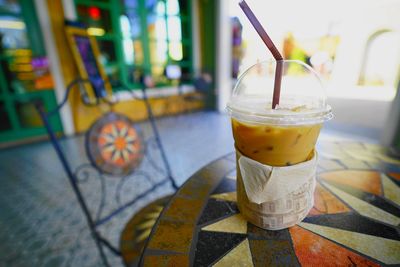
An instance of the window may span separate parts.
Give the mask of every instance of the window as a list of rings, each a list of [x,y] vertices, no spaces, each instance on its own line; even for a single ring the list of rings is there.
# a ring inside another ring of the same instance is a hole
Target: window
[[[370,36],[366,44],[359,80],[359,85],[370,86],[377,86],[386,87],[394,89],[396,85],[397,79],[400,54],[399,50],[400,40],[400,36],[397,32],[384,29],[376,32]]]
[[[33,102],[41,102],[46,109],[53,109],[56,105],[55,95],[53,89],[53,80],[50,72],[49,63],[46,57],[41,31],[37,17],[34,1],[0,0],[0,118],[0,143],[41,135],[45,134],[45,130],[34,107]],[[51,118],[49,122],[56,131],[62,131],[62,127],[58,115]]]
[[[131,88],[139,87],[139,80],[144,73],[151,74],[157,86],[167,85],[171,83],[171,79],[176,78],[169,75],[167,69],[171,66],[185,77],[189,77],[192,72],[192,55],[190,9],[190,1],[178,0],[139,0],[101,1],[75,0],[79,19],[88,26],[90,32],[97,37],[101,52],[101,60],[114,87],[118,87],[119,81]]]

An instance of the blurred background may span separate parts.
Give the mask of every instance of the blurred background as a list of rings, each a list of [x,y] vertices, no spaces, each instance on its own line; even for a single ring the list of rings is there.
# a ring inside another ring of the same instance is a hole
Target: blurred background
[[[43,102],[48,108],[54,107],[56,102],[60,101],[66,86],[76,75],[76,67],[65,39],[64,20],[78,21],[87,27],[88,33],[96,37],[100,51],[99,60],[104,67],[115,94],[120,94],[120,99],[129,101],[129,96],[123,92],[125,87],[136,91],[140,86],[140,76],[151,75],[153,90],[151,96],[155,98],[163,96],[165,101],[154,107],[158,116],[170,115],[203,108],[223,112],[237,77],[249,66],[272,57],[238,6],[237,1],[177,0],[58,0],[54,1],[0,0],[0,117],[0,144],[5,145],[12,143],[40,139],[44,132],[30,102],[34,100]],[[310,0],[300,2],[289,0],[273,2],[249,0],[248,2],[279,48],[285,58],[300,60],[312,66],[324,79],[328,96],[336,117],[327,127],[349,132],[357,131],[386,144],[391,142],[398,126],[398,114],[391,107],[399,84],[400,34],[399,1],[393,0],[316,1]],[[95,119],[77,101],[71,100],[68,107],[52,123],[59,132],[68,135],[84,131]],[[204,100],[185,108],[168,101],[168,97],[194,91],[204,93]],[[140,111],[136,111],[134,119],[141,120]],[[131,112],[121,107],[123,113]]]
[[[393,121],[388,122],[391,104],[396,94],[399,80],[400,38],[399,32],[400,20],[396,15],[400,5],[399,1],[340,1],[290,1],[286,0],[272,3],[250,0],[249,2],[275,42],[277,42],[285,58],[301,60],[312,66],[324,79],[329,100],[335,114],[335,120],[328,125],[346,131],[352,131],[345,126],[355,126],[362,132],[369,132],[373,138],[389,138],[382,136],[384,127],[390,127]],[[257,34],[238,7],[236,1],[229,1],[229,14],[237,25],[237,31],[241,33],[240,46],[234,46],[233,52],[234,58],[233,65],[234,71],[239,73],[256,62],[271,58],[263,43],[257,40]]]

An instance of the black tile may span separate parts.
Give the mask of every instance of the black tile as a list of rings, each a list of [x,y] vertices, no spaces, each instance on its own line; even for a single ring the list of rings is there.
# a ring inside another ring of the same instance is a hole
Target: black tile
[[[303,220],[303,222],[315,224],[339,229],[371,235],[396,240],[400,240],[400,236],[396,229],[381,223],[374,221],[362,216],[352,212],[353,213],[345,213],[324,215],[308,217]]]
[[[218,219],[226,217],[233,214],[239,213],[236,203],[233,202],[216,199],[210,198],[208,201],[206,206],[202,213],[197,225],[201,225],[210,223]]]
[[[392,181],[400,187],[400,180],[393,178],[388,172],[387,175],[391,180]],[[397,172],[400,173],[400,171]]]
[[[253,263],[255,267],[274,266],[300,266],[296,255],[290,240],[260,240],[249,240],[249,245],[251,250]]]
[[[248,236],[249,240],[265,239],[266,240],[290,240],[291,238],[288,229],[278,230],[275,231],[267,230],[260,228],[250,223],[249,222],[247,226],[248,232]]]
[[[198,240],[196,245],[194,261],[194,266],[210,266],[218,260],[235,247],[246,238],[246,234],[226,233],[218,232],[200,231],[198,236]]]
[[[366,202],[370,203],[370,204],[383,210],[396,216],[400,217],[400,209],[393,204],[389,202],[385,199],[383,197],[368,193],[358,189],[345,185],[331,181],[325,180],[328,183],[347,193],[352,195]]]

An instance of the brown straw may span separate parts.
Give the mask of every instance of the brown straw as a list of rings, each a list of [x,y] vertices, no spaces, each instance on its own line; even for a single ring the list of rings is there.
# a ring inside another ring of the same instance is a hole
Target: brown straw
[[[279,104],[282,75],[283,65],[283,61],[282,63],[283,58],[282,56],[264,29],[261,24],[252,11],[245,1],[246,0],[240,0],[239,5],[257,32],[272,54],[277,62],[275,76],[274,88],[272,108],[274,109]]]
[[[282,76],[283,66],[283,60],[280,60],[276,61],[276,67],[275,74],[274,87],[273,98],[272,107],[274,110],[279,103],[281,87]]]

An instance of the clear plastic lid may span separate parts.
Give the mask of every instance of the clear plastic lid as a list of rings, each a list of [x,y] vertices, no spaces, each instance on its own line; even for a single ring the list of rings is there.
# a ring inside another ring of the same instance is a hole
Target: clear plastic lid
[[[232,117],[241,121],[264,124],[287,125],[312,124],[321,123],[330,119],[333,117],[330,106],[326,102],[327,99],[324,87],[317,73],[309,66],[297,60],[287,60],[283,61],[283,71],[279,105],[274,109],[272,109],[272,99],[273,95],[276,65],[276,61],[272,60],[255,64],[243,73],[239,78],[235,87],[231,98],[227,106],[227,110]]]

